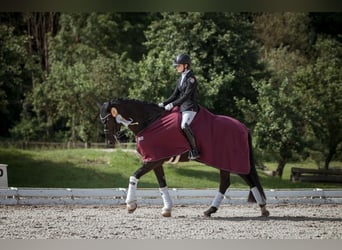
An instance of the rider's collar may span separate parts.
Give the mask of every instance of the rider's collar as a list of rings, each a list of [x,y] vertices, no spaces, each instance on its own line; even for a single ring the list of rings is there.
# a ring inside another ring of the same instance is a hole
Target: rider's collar
[[[189,72],[191,71],[189,70],[185,70],[187,71],[182,72],[182,77],[185,77],[188,73]]]

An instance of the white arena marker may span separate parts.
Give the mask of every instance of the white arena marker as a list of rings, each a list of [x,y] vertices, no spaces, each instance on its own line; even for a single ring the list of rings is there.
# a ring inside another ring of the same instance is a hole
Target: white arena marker
[[[1,164],[0,165],[0,187],[8,187],[8,183],[7,170],[7,166],[9,165]]]

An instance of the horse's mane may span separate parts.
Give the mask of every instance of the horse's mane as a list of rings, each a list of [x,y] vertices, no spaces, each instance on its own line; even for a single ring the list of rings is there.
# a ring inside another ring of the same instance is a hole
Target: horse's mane
[[[149,106],[157,107],[159,106],[155,103],[149,102],[144,100],[140,100],[132,98],[116,98],[118,99],[113,99],[111,102],[111,103],[116,104],[120,104],[127,103],[140,105]]]
[[[151,123],[157,119],[165,112],[164,108],[159,107],[156,103],[154,103],[142,100],[127,98],[118,98],[111,101],[111,104],[121,106],[121,105],[125,106],[126,105],[131,108],[134,106],[139,107],[143,110],[140,110],[140,114],[142,114],[146,117],[144,122],[145,126],[146,126]]]

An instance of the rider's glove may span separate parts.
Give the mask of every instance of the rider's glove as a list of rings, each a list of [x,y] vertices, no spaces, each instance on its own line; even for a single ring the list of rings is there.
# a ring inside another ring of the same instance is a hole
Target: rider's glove
[[[160,107],[164,107],[164,104],[163,103],[159,103],[158,106]]]
[[[164,109],[168,111],[172,109],[173,108],[173,104],[171,103],[167,104],[164,108],[166,108]]]

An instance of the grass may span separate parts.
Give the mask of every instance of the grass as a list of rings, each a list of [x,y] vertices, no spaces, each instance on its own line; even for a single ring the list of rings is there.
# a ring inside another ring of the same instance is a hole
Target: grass
[[[119,150],[119,151],[112,152],[96,149],[72,149],[50,150],[25,150],[6,148],[0,148],[0,163],[7,164],[8,184],[12,187],[69,188],[127,188],[129,176],[133,174],[141,165],[141,160],[136,154]],[[165,164],[164,167],[168,186],[172,188],[217,188],[219,181],[219,174],[217,169],[195,162],[189,162],[173,165]],[[342,188],[342,183],[310,183],[302,182],[292,183],[289,179],[291,165],[303,167],[315,167],[313,163],[294,163],[296,164],[288,164],[285,168],[283,178],[266,176],[263,172],[259,171],[259,175],[261,182],[265,189],[315,188]],[[139,182],[139,188],[158,188],[157,182],[153,172],[151,172],[141,178]],[[231,188],[248,188],[239,176],[231,175]],[[265,165],[272,170],[276,167],[276,163],[269,163]]]

